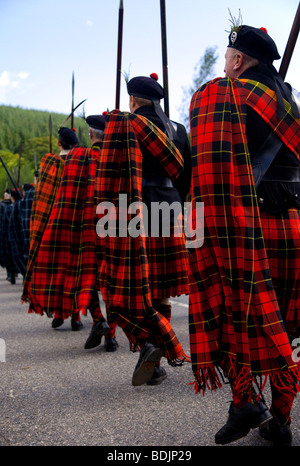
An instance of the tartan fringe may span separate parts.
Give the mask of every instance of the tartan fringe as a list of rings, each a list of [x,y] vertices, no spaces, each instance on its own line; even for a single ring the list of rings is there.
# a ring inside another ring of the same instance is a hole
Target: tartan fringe
[[[138,337],[128,331],[128,327],[125,320],[120,316],[119,316],[113,320],[117,325],[121,327],[125,334],[129,342],[129,348],[131,352],[137,352],[141,351],[142,347],[144,346],[145,342],[151,339],[150,334],[138,327],[139,333]],[[169,348],[166,348],[162,338],[158,338],[157,342],[164,350],[164,356],[166,357],[167,361],[170,366],[175,367],[182,366],[186,362],[191,362],[190,358],[183,350],[178,354],[178,346],[176,352]],[[132,328],[133,333],[135,328]]]
[[[217,366],[209,365],[202,368],[198,368],[194,373],[195,380],[188,385],[194,385],[194,389],[197,394],[202,393],[203,397],[207,389],[208,390],[212,391],[222,387],[225,380],[224,376]]]
[[[300,367],[294,367],[284,370],[279,370],[264,374],[252,374],[248,367],[239,368],[233,358],[229,358],[226,362],[227,369],[230,364],[230,370],[225,372],[222,367],[212,364],[198,368],[193,371],[195,380],[188,385],[194,385],[194,389],[197,394],[201,393],[203,396],[207,390],[211,391],[222,388],[223,384],[228,382],[228,378],[230,378],[230,383],[234,393],[241,393],[248,398],[248,401],[253,400],[253,386],[256,386],[258,390],[256,393],[257,399],[261,396],[268,381],[270,381],[279,392],[285,394],[290,393],[295,398],[300,391]]]
[[[165,347],[163,348],[165,352],[164,356],[166,357],[168,365],[172,366],[170,367],[175,367],[182,366],[185,362],[190,363],[191,361],[190,357],[183,352],[185,351],[182,351],[180,355],[176,354],[176,356],[171,354],[169,350],[163,345],[163,341],[161,339],[160,346]],[[136,352],[141,351],[142,348],[146,340],[142,341],[139,340],[135,338],[132,334],[128,334],[128,333],[124,331],[124,327],[123,330],[127,337],[129,341],[129,347],[131,352]],[[121,326],[119,322],[117,321],[118,325]]]
[[[147,340],[158,345],[164,350],[164,356],[167,360],[168,364],[173,367],[181,366],[186,362],[191,362],[191,358],[184,351],[171,327],[169,331],[164,333],[164,326],[161,321],[163,318],[167,323],[167,319],[162,316],[158,317],[160,314],[155,311],[155,313],[143,321],[139,321],[135,319],[128,317],[122,312],[121,308],[115,307],[109,307],[108,311],[111,321],[116,323],[124,332],[129,342],[129,348],[131,352],[137,352],[141,350]],[[167,339],[163,337],[167,335]]]
[[[21,300],[21,304],[25,304],[25,303],[29,304],[28,313],[35,313],[41,315],[47,314],[47,317],[51,317],[50,315],[46,313],[35,298],[33,294],[29,293],[27,295],[23,295]]]
[[[300,391],[300,368],[296,367],[279,373],[275,373],[270,375],[270,379],[275,387],[279,392],[288,393],[292,393],[295,397]]]
[[[168,359],[167,355],[166,354],[168,364],[172,367],[176,367],[181,366],[186,362],[190,362],[190,357],[188,356],[183,352],[182,354],[182,358],[177,358],[179,357],[172,359]]]
[[[28,314],[34,313],[42,316],[45,315],[49,318],[51,318],[57,314],[58,314],[65,320],[70,317],[77,317],[80,313],[83,315],[87,315],[87,307],[76,309],[71,312],[64,312],[63,310],[60,312],[51,311],[48,309],[44,309],[39,303],[37,299],[36,301],[35,295],[31,293],[27,293],[27,294],[22,296],[21,300],[21,304],[29,304],[28,310]]]
[[[182,366],[185,362],[189,363],[191,362],[190,357],[183,352],[181,357],[177,357],[179,356],[172,358],[169,354],[168,356],[167,351],[165,351],[165,356],[167,360],[168,365],[172,367],[178,367]],[[135,338],[127,336],[129,340],[129,347],[131,352],[137,352],[142,350],[143,344],[144,343],[138,342]]]

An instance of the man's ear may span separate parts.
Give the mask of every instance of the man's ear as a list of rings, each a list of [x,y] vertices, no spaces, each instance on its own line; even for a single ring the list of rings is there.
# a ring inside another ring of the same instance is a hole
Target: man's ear
[[[237,53],[234,58],[234,63],[235,61],[233,68],[234,71],[237,71],[242,67],[243,63],[243,55],[241,53]]]
[[[130,95],[130,103],[132,107],[135,107],[136,103],[135,97],[132,95]]]

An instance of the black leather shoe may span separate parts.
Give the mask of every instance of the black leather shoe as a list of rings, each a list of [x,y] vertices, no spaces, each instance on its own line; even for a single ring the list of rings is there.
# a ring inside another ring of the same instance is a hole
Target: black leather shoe
[[[72,331],[78,331],[82,329],[83,327],[83,325],[81,321],[73,321],[72,319],[71,324]]]
[[[53,327],[51,328],[57,328],[61,326],[64,322],[64,320],[60,317],[58,318],[53,318],[51,326]]]
[[[139,359],[134,371],[132,378],[132,386],[138,386],[148,382],[151,378],[154,372],[155,364],[159,362],[164,353],[162,349],[153,345],[153,344],[146,342],[145,346],[141,350]]]
[[[105,319],[104,321],[100,321],[93,325],[92,329],[84,347],[86,349],[90,349],[98,346],[101,342],[102,336],[107,334],[108,333],[110,329],[109,325]]]
[[[167,377],[167,374],[164,368],[160,366],[156,366],[155,365],[153,374],[150,380],[148,380],[147,385],[157,385],[161,384],[163,380]]]
[[[274,418],[270,420],[270,421],[263,425],[259,427],[259,432],[260,436],[269,441],[272,442],[274,446],[291,446],[292,442],[292,434],[291,429],[289,424],[285,425],[279,425]]]
[[[272,416],[266,405],[261,401],[250,403],[248,403],[241,408],[237,408],[231,402],[228,419],[225,425],[219,430],[215,436],[215,440],[216,444],[227,444],[239,439],[247,435],[249,431],[272,419]]]
[[[116,341],[115,337],[110,337],[105,339],[105,343],[104,345],[106,352],[115,352],[119,346],[117,341]]]

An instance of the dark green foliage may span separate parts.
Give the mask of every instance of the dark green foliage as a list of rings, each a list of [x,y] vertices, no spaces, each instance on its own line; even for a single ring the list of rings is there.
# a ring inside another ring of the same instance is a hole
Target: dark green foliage
[[[19,107],[0,105],[0,156],[2,157],[15,181],[19,178],[20,184],[29,183],[33,182],[35,166],[35,158],[39,169],[41,158],[50,151],[49,122],[49,112],[43,111],[23,109]],[[57,144],[58,130],[67,117],[67,115],[56,113],[51,113],[52,125],[52,152],[58,153],[59,149]],[[89,144],[88,135],[88,126],[82,117],[74,117],[74,124],[77,136],[81,144],[85,146]],[[7,188],[12,188],[9,178],[1,162],[0,163],[0,200],[3,196],[3,191]],[[71,119],[64,125],[70,127],[71,123]],[[19,158],[20,160],[20,171],[19,168]],[[21,152],[21,158],[18,156]]]

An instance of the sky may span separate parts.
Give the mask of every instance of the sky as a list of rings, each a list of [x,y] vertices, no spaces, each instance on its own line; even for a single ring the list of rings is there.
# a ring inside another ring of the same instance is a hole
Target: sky
[[[116,89],[118,23],[120,0],[0,0],[0,104],[67,114],[71,112],[72,90],[72,72],[75,79],[74,105],[87,98],[86,103],[75,112],[76,117],[84,111],[87,116],[115,109]],[[215,77],[224,75],[224,57],[228,43],[228,32],[230,28],[230,13],[237,18],[241,12],[243,23],[256,27],[265,27],[276,43],[279,53],[283,56],[298,6],[298,0],[207,0],[165,0],[166,9],[168,74],[170,118],[180,122],[180,108],[183,98],[183,89],[193,83],[195,68],[208,47],[217,47],[218,60],[214,70]],[[142,75],[147,76],[154,72],[158,73],[160,85],[163,84],[161,41],[160,0],[123,0],[123,24],[120,110],[129,111],[129,102],[124,75],[131,77]],[[300,92],[300,34],[285,79]],[[279,70],[281,60],[276,60],[273,65]]]

